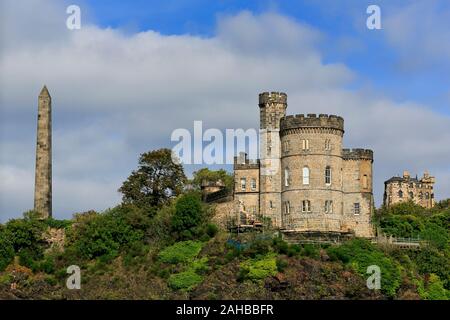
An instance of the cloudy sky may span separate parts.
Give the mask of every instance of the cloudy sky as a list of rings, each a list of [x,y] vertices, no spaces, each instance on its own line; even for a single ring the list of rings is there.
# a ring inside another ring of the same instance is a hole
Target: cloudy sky
[[[47,85],[52,96],[53,108],[53,203],[55,218],[69,218],[73,213],[92,209],[103,210],[121,201],[117,189],[135,167],[139,153],[162,147],[172,147],[171,132],[178,127],[192,130],[194,120],[203,120],[203,128],[258,128],[257,94],[263,91],[285,91],[288,95],[288,113],[330,113],[345,117],[345,146],[374,149],[374,187],[377,206],[381,204],[384,180],[407,169],[414,175],[427,170],[437,178],[436,198],[450,198],[450,4],[446,1],[375,1],[381,8],[382,30],[368,30],[366,7],[374,1],[298,1],[176,0],[156,1],[103,1],[1,0],[0,5],[0,222],[18,216],[33,206],[37,97],[43,85]],[[66,29],[66,7],[76,3],[81,9],[81,30]]]

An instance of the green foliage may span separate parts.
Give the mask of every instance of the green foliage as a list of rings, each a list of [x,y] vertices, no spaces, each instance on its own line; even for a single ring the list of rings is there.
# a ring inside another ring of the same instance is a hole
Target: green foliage
[[[418,291],[421,298],[427,300],[450,300],[450,292],[444,288],[443,284],[439,277],[434,274],[430,274],[426,286],[424,284],[422,280],[418,286]]]
[[[67,220],[57,220],[52,218],[49,218],[43,221],[48,227],[58,229],[66,229],[71,226],[72,222],[73,221]]]
[[[136,218],[135,214],[140,215],[127,206],[119,206],[100,214],[89,212],[84,215],[78,215],[74,226],[68,233],[68,245],[74,248],[81,258],[91,259],[104,256],[109,257],[114,257],[118,255],[120,250],[137,241],[143,241],[144,235],[144,231],[146,224],[145,215],[142,219]]]
[[[380,226],[384,233],[398,237],[415,238],[419,236],[424,227],[423,223],[422,218],[407,214],[401,215],[397,215],[389,214],[381,217],[380,222]]]
[[[215,224],[209,223],[206,226],[206,234],[210,237],[212,238],[213,237],[217,234],[219,230],[217,226]]]
[[[284,272],[284,271],[288,265],[288,263],[285,259],[281,258],[277,258],[276,260],[276,264],[278,272]]]
[[[182,236],[182,238],[190,239],[196,231],[195,228],[201,224],[203,217],[203,210],[201,200],[199,195],[195,193],[187,193],[189,194],[182,195],[177,201],[175,205],[175,212],[172,218],[172,229],[176,232]]]
[[[37,216],[34,211],[30,211],[24,214],[24,219],[14,219],[9,221],[6,225],[6,233],[14,249],[15,253],[19,256],[21,264],[28,267],[33,268],[35,262],[43,258],[44,248],[44,244],[42,238],[42,234],[46,228],[46,225],[41,221],[36,218]]]
[[[443,281],[445,288],[450,289],[450,260],[448,250],[444,251],[439,250],[433,247],[426,247],[421,249],[413,259],[420,273],[425,275],[428,274],[435,274]]]
[[[202,276],[198,274],[192,269],[188,269],[188,270],[175,274],[170,275],[168,279],[168,283],[171,288],[177,290],[183,290],[188,291],[193,289],[197,285],[202,282],[203,278]]]
[[[215,171],[207,168],[203,168],[193,173],[193,180],[192,178],[191,183],[198,191],[201,187],[201,185],[204,180],[212,182],[222,181],[227,189],[228,190],[233,190],[234,185],[234,181],[233,176],[226,171],[222,169]]]
[[[427,209],[424,208],[416,204],[411,201],[407,201],[409,202],[404,202],[393,205],[388,208],[385,207],[381,208],[381,215],[414,215],[416,216],[421,215],[425,213]]]
[[[421,234],[421,238],[428,241],[430,245],[431,245],[439,249],[443,249],[447,247],[449,242],[449,233],[447,229],[435,223],[429,222],[425,225],[423,232],[422,230]]]
[[[155,207],[159,208],[169,203],[171,198],[181,194],[186,178],[181,164],[174,163],[172,157],[172,153],[170,149],[161,149],[141,154],[139,161],[139,165],[138,169],[134,171],[122,185],[119,190],[123,195],[123,202],[135,205],[146,210],[152,215],[156,212]]]
[[[0,226],[0,272],[4,270],[12,261],[15,253],[10,233],[1,225]]]
[[[401,281],[400,266],[393,260],[387,256],[381,251],[372,245],[369,241],[361,239],[356,239],[346,242],[342,245],[328,248],[327,252],[332,260],[339,260],[350,266],[362,276],[367,278],[367,268],[371,265],[376,265],[380,267],[381,273],[381,291],[389,297],[393,297],[400,285]]]
[[[178,242],[173,245],[166,248],[159,253],[158,257],[161,262],[174,264],[181,263],[186,263],[194,259],[200,252],[203,246],[202,242],[189,240],[189,241]]]
[[[241,277],[243,273],[243,278],[256,281],[258,280],[262,280],[269,276],[273,276],[277,274],[277,270],[278,270],[277,266],[276,257],[274,254],[268,254],[255,259],[250,259],[245,261],[240,264],[242,270]]]

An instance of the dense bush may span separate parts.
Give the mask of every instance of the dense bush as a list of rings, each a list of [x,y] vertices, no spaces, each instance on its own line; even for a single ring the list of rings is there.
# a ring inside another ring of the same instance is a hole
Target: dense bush
[[[240,274],[241,280],[247,279],[252,280],[262,280],[269,276],[275,276],[278,270],[276,259],[276,255],[272,254],[268,254],[268,255],[260,257],[256,259],[250,259],[245,261],[240,264],[241,270]]]
[[[141,220],[135,216],[135,212],[126,206],[120,206],[100,214],[90,212],[83,215],[78,215],[75,224],[68,234],[68,243],[82,258],[91,259],[98,257],[107,256],[112,258],[118,255],[120,250],[137,241],[143,241],[145,232],[141,229],[146,225],[141,225],[140,222],[133,221],[133,219]]]
[[[42,234],[47,227],[43,222],[37,219],[33,212],[24,213],[24,219],[14,219],[9,221],[6,225],[6,229],[10,242],[14,249],[15,253],[19,256],[21,264],[30,268],[34,267],[34,263],[42,259],[44,252],[44,243],[42,239]]]
[[[198,274],[192,269],[188,269],[188,270],[175,274],[170,275],[168,279],[168,283],[171,288],[177,290],[181,289],[187,291],[191,290],[197,285],[202,282],[203,278],[202,276]]]
[[[202,204],[200,196],[196,193],[187,193],[189,194],[182,195],[177,201],[175,205],[175,210],[174,214],[172,218],[172,229],[182,237],[188,239],[197,233],[196,227],[197,227],[201,224],[203,217],[203,211]]]
[[[0,271],[2,271],[10,264],[14,257],[15,251],[14,253],[14,248],[12,243],[10,234],[8,232],[4,227],[0,225]]]
[[[398,264],[387,256],[381,251],[372,245],[369,241],[361,239],[356,239],[346,242],[342,245],[328,248],[327,252],[331,259],[335,260],[339,260],[350,266],[365,278],[368,276],[367,269],[370,265],[377,265],[381,271],[381,291],[389,297],[393,297],[400,285],[401,279],[400,268]]]
[[[159,253],[158,257],[161,262],[174,264],[181,263],[186,263],[194,259],[200,252],[203,246],[202,242],[194,241],[188,241],[178,242],[173,245],[166,248]]]

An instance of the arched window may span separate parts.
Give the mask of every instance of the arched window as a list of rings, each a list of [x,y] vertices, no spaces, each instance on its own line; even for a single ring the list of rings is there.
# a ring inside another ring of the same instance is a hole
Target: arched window
[[[421,191],[419,194],[419,199],[422,200],[423,198],[423,194]]]
[[[327,185],[331,185],[331,167],[329,166],[328,165],[325,169],[325,184]]]
[[[285,185],[286,187],[289,186],[290,180],[290,175],[289,168],[285,168],[285,178],[284,176],[285,180]]]
[[[308,167],[303,167],[302,174],[303,172],[303,185],[309,185],[310,171]]]
[[[413,199],[414,195],[412,191],[410,191],[409,194],[409,198],[412,199]]]
[[[399,190],[398,194],[399,198],[403,198],[403,194],[402,190]]]
[[[428,199],[429,199],[429,195],[428,191],[425,195],[425,198]]]

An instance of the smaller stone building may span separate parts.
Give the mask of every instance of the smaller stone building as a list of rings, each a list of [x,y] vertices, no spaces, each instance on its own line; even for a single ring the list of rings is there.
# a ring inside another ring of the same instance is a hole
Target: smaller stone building
[[[431,208],[435,205],[434,192],[433,186],[435,182],[435,177],[430,176],[428,172],[425,172],[422,178],[418,179],[418,177],[412,178],[408,171],[405,170],[402,177],[393,177],[386,181],[385,182],[384,205],[388,207],[401,202],[413,201],[414,203],[426,208]]]

